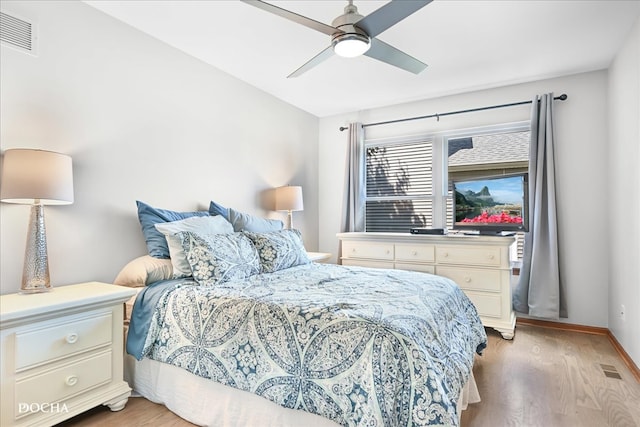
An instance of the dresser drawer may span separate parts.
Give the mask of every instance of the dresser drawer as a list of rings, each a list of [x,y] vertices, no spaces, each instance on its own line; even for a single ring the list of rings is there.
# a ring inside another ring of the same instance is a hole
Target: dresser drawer
[[[74,361],[76,362],[15,381],[15,401],[17,405],[21,403],[52,403],[59,402],[69,397],[80,393],[92,388],[111,381],[112,377],[112,355],[110,351],[90,357]]]
[[[435,259],[435,250],[433,245],[421,245],[399,244],[395,244],[395,259],[398,261],[407,261],[428,262],[433,263]]]
[[[81,318],[51,326],[24,332],[17,332],[15,352],[16,370],[20,370],[34,365],[67,356],[94,347],[111,343],[112,339],[112,316],[110,312],[94,316]]]
[[[434,274],[435,272],[435,266],[433,265],[420,264],[406,263],[401,263],[395,262],[395,269],[407,270],[412,271],[422,272]]]
[[[501,253],[500,248],[493,247],[468,246],[464,247],[440,246],[436,248],[436,259],[438,263],[486,266],[501,267]],[[508,265],[503,266],[508,268]]]
[[[502,300],[500,294],[491,295],[474,293],[473,291],[465,292],[465,293],[475,306],[480,316],[485,317],[500,318],[502,315],[501,304]]]
[[[501,270],[478,269],[459,267],[438,266],[436,269],[437,274],[451,279],[457,283],[463,289],[476,290],[480,291],[501,292]]]
[[[375,268],[382,268],[393,269],[394,267],[393,262],[370,261],[370,260],[346,259],[342,259],[342,265],[347,266],[355,266]]]
[[[365,258],[369,259],[394,260],[394,245],[392,244],[373,242],[344,242],[342,246],[342,256],[346,258]]]

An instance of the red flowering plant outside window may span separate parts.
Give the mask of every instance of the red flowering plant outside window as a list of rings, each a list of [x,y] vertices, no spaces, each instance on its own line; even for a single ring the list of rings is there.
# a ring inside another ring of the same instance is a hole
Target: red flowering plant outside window
[[[515,215],[510,215],[507,211],[503,211],[498,214],[492,214],[490,215],[487,211],[483,211],[481,214],[473,218],[466,218],[461,221],[463,223],[522,223],[522,217]]]

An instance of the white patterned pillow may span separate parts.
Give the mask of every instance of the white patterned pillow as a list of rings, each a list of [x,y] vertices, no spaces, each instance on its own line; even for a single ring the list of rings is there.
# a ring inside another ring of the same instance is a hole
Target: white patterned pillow
[[[293,229],[284,229],[284,230],[262,233],[243,232],[250,238],[258,252],[260,259],[261,272],[272,272],[311,262],[304,247],[300,231]]]
[[[191,276],[192,272],[184,251],[181,239],[176,235],[180,232],[189,231],[202,235],[217,234],[226,234],[234,232],[233,227],[223,216],[207,216],[206,217],[196,216],[177,221],[155,224],[154,227],[164,235],[167,241],[170,257],[173,268],[173,279]]]
[[[250,239],[241,233],[225,234],[209,234],[201,235],[187,231],[178,233],[194,278],[199,284],[209,286],[235,279],[242,279],[260,273],[260,266],[258,254]]]

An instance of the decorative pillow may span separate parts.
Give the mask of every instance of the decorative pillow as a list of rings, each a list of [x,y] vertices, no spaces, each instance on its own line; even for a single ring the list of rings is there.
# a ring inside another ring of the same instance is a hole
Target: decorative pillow
[[[146,285],[157,281],[171,279],[173,276],[173,270],[171,261],[167,259],[160,259],[152,257],[148,255],[144,255],[129,262],[118,274],[114,281],[115,285],[131,287],[143,287]]]
[[[225,219],[229,220],[229,209],[213,201],[210,202],[209,210],[209,214],[213,216],[218,215],[222,215]]]
[[[264,233],[274,231],[283,230],[284,224],[281,220],[267,219],[251,215],[237,211],[232,208],[229,208],[229,220],[233,226],[236,232],[245,231],[259,233]]]
[[[244,232],[252,241],[258,252],[260,258],[261,272],[272,272],[311,262],[304,247],[300,231],[293,229],[287,229],[278,231],[266,233],[258,233]]]
[[[189,231],[178,233],[191,268],[193,277],[199,284],[209,286],[235,279],[243,279],[259,273],[260,267],[258,254],[250,239],[242,233],[205,235],[199,235]]]
[[[175,234],[184,231],[191,231],[200,235],[219,234],[228,234],[234,232],[233,227],[226,219],[219,215],[217,216],[208,216],[204,217],[198,216],[171,222],[155,224],[155,228],[165,236],[167,241],[172,265],[173,265],[173,278],[178,278],[187,277],[192,275],[191,268],[187,260],[182,244],[181,238]]]
[[[154,227],[155,224],[175,221],[195,216],[207,216],[210,214],[206,211],[196,212],[178,212],[162,209],[155,208],[147,204],[140,201],[136,201],[138,209],[138,216],[146,242],[149,255],[156,258],[170,258],[169,248],[165,236]]]

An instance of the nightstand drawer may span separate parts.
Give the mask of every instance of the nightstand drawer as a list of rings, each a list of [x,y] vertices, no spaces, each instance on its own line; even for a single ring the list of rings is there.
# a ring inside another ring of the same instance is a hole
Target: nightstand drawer
[[[15,388],[16,405],[23,403],[52,403],[60,401],[89,389],[111,381],[112,377],[112,359],[111,350],[88,358],[78,360],[73,363],[16,381]]]
[[[394,260],[394,245],[390,244],[373,242],[344,242],[342,248],[342,256],[345,258],[370,258],[382,260]]]
[[[481,269],[476,269],[456,267],[451,267],[439,266],[435,269],[437,274],[451,279],[457,283],[462,289],[469,290],[475,290],[497,292],[501,291],[501,273],[499,270]]]
[[[96,316],[79,318],[55,325],[25,332],[16,332],[16,370],[18,371],[25,368],[80,352],[94,347],[111,343],[112,339],[112,316],[110,311]],[[49,322],[43,324],[48,325]]]

